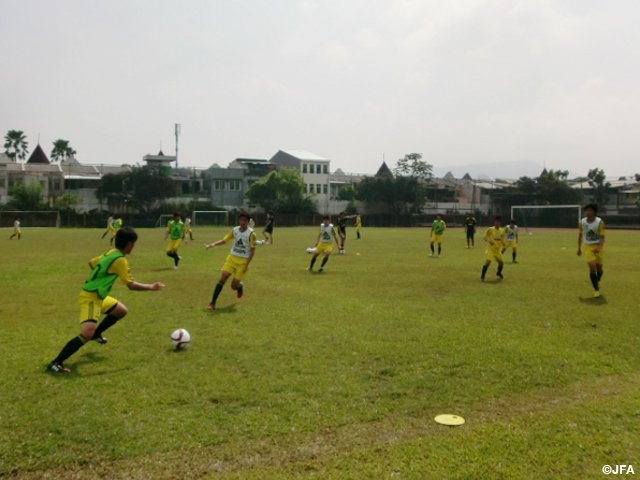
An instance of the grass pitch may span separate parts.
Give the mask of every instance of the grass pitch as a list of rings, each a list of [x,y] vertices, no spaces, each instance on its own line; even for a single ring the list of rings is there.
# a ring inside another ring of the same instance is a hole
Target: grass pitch
[[[441,258],[428,258],[428,229],[364,229],[362,241],[350,229],[346,256],[333,255],[323,274],[306,272],[316,228],[276,229],[275,245],[259,247],[246,279],[245,298],[237,300],[227,284],[213,313],[204,311],[229,247],[204,250],[203,243],[221,238],[225,229],[195,229],[196,241],[183,245],[181,269],[173,271],[165,254],[162,229],[139,230],[140,238],[129,260],[136,280],[165,282],[162,292],[131,292],[117,283],[111,293],[129,307],[129,315],[106,333],[110,343],[103,346],[91,342],[65,363],[74,371],[63,377],[44,373],[45,366],[78,330],[76,296],[88,273],[87,260],[106,248],[100,230],[24,229],[22,241],[5,240],[0,309],[5,362],[0,374],[0,478],[208,479],[213,478],[602,478],[602,465],[632,464],[640,472],[640,381],[637,232],[608,231],[602,299],[592,299],[585,260],[576,256],[577,231],[541,230],[521,235],[518,265],[506,264],[504,281],[495,281],[495,263],[491,266],[484,285],[479,279],[484,250],[479,234],[476,249],[466,249],[462,230],[448,230]],[[177,327],[186,327],[192,335],[192,344],[183,353],[172,350],[169,335]],[[455,428],[435,424],[433,417],[443,412],[464,416],[466,424]]]

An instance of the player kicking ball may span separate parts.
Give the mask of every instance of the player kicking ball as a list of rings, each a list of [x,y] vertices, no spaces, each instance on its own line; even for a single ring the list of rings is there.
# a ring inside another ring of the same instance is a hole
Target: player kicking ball
[[[594,297],[596,298],[601,296],[599,284],[603,274],[603,250],[605,239],[605,226],[603,220],[597,216],[598,205],[594,204],[589,204],[585,206],[585,212],[586,216],[582,218],[579,224],[578,245],[577,256],[583,255],[583,243],[584,245],[584,254],[586,258],[589,269],[590,280],[594,289]]]
[[[56,373],[69,373],[70,369],[62,363],[92,339],[104,345],[108,340],[101,334],[129,313],[125,305],[109,295],[114,282],[118,279],[131,290],[161,290],[165,285],[160,282],[145,284],[134,281],[130,273],[128,263],[125,256],[131,253],[138,238],[137,234],[131,227],[124,227],[115,232],[115,248],[111,249],[102,255],[97,256],[90,260],[89,265],[92,270],[79,295],[80,313],[80,335],[73,338],[66,344],[55,359],[49,363],[47,370]],[[102,313],[106,314],[103,320],[98,324]]]
[[[311,259],[308,269],[309,272],[313,272],[313,270],[317,257],[322,254],[324,257],[322,261],[321,266],[318,272],[322,272],[332,252],[333,239],[334,240],[340,252],[341,246],[338,236],[334,227],[330,222],[329,216],[325,215],[323,221],[320,225],[320,230],[316,239],[316,244],[315,251]]]
[[[253,229],[249,227],[250,217],[248,213],[240,213],[238,220],[239,225],[235,227],[221,240],[204,245],[207,249],[217,246],[223,245],[232,240],[234,241],[230,251],[222,267],[219,281],[215,286],[210,304],[207,306],[207,310],[211,311],[215,310],[217,300],[226,282],[230,276],[233,276],[231,288],[237,292],[237,298],[242,298],[244,291],[244,283],[242,282],[252,260],[255,252],[256,242],[256,236]]]
[[[482,268],[481,281],[485,282],[485,276],[490,264],[494,260],[498,263],[497,276],[500,280],[504,279],[502,272],[504,265],[502,251],[504,247],[504,231],[501,227],[501,216],[496,216],[494,220],[494,226],[490,227],[485,234],[484,239],[487,244],[485,252],[486,260]]]

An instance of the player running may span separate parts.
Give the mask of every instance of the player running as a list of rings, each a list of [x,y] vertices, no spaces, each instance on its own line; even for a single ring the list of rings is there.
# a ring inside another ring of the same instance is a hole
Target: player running
[[[589,204],[585,206],[585,216],[579,223],[578,246],[577,255],[581,256],[583,252],[582,246],[585,246],[584,251],[589,269],[589,275],[594,291],[593,297],[601,297],[599,283],[603,275],[603,258],[604,254],[603,249],[605,241],[605,225],[602,219],[597,216],[598,206],[595,204]]]
[[[518,235],[519,227],[515,224],[515,220],[511,219],[508,226],[504,229],[505,235],[505,244],[503,248],[501,253],[504,254],[508,248],[512,248],[512,263],[517,263],[516,256],[517,258],[517,246],[519,239],[519,233]]]
[[[21,226],[20,218],[16,218],[13,223],[13,233],[9,238],[10,240],[17,236],[18,240],[22,239],[21,238]]]
[[[446,229],[446,224],[442,218],[442,214],[437,214],[436,218],[433,222],[431,229],[430,256],[431,257],[435,256],[435,244],[438,243],[438,251],[437,256],[439,257],[441,253],[442,247],[442,239],[444,232]]]
[[[233,244],[230,251],[222,267],[219,281],[215,286],[210,304],[207,306],[207,310],[211,311],[215,310],[216,302],[226,282],[230,276],[233,276],[231,288],[237,292],[237,298],[242,298],[244,291],[244,285],[243,280],[245,275],[254,256],[256,244],[256,236],[254,230],[249,227],[250,215],[244,212],[239,214],[238,221],[239,225],[235,227],[222,239],[205,245],[207,249],[217,246],[223,245],[229,241],[233,240]]]
[[[173,269],[177,271],[181,258],[178,254],[178,250],[181,245],[184,234],[184,224],[178,212],[174,212],[172,219],[168,221],[166,228],[165,241],[169,240],[166,247],[166,256],[173,258],[174,264]]]
[[[111,223],[110,231],[112,235],[110,239],[110,245],[113,245],[115,237],[118,231],[121,229],[123,225],[123,221],[121,216],[119,215],[115,215],[113,220]]]
[[[316,243],[315,252],[312,257],[307,271],[313,272],[313,270],[317,257],[322,254],[324,257],[322,261],[321,266],[318,272],[322,272],[332,252],[333,239],[340,250],[340,245],[338,236],[334,227],[330,222],[330,217],[325,214],[323,221],[320,225],[320,230],[316,239]]]
[[[80,313],[80,335],[73,338],[65,345],[56,358],[48,364],[47,370],[56,373],[69,373],[70,369],[64,366],[64,362],[90,340],[103,344],[107,343],[107,339],[102,336],[103,332],[127,315],[128,310],[125,305],[109,295],[114,282],[118,279],[131,290],[161,290],[165,285],[160,282],[149,284],[135,282],[130,273],[129,266],[125,256],[131,253],[138,238],[137,234],[131,227],[124,227],[115,234],[115,248],[91,259],[88,265],[92,270],[79,295]],[[98,324],[103,312],[107,316]]]
[[[264,237],[267,244],[273,244],[273,232],[275,221],[274,215],[272,211],[267,211],[267,223],[262,233]]]
[[[502,249],[504,246],[504,231],[501,227],[501,216],[496,216],[494,220],[494,225],[487,230],[484,237],[485,242],[487,242],[487,246],[485,251],[486,259],[485,263],[482,268],[481,281],[485,282],[485,277],[488,267],[494,259],[498,263],[498,267],[496,275],[500,279],[504,279],[502,272],[504,264],[503,260]]]

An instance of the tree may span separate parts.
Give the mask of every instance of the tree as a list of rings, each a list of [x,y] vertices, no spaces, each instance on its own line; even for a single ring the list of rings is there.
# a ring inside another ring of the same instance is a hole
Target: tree
[[[72,148],[70,146],[68,140],[58,139],[53,142],[53,148],[50,155],[51,159],[60,163],[62,163],[66,160],[74,156],[77,152]]]
[[[346,201],[351,202],[355,199],[355,195],[356,191],[352,183],[347,183],[342,185],[341,185],[338,191],[338,199],[342,201]]]
[[[5,142],[4,145],[5,153],[14,163],[18,160],[24,161],[28,153],[28,143],[26,140],[26,135],[24,135],[23,131],[15,130],[9,130],[4,138]]]
[[[432,165],[422,160],[422,154],[418,153],[411,153],[405,155],[403,158],[398,160],[393,173],[397,176],[405,176],[425,180],[430,180],[433,176],[432,169]]]
[[[607,189],[612,185],[606,181],[606,176],[604,170],[597,168],[589,169],[587,176],[589,185],[590,185],[594,192],[593,198],[597,204],[602,207],[607,203],[608,197]]]
[[[279,171],[273,171],[251,185],[247,191],[246,195],[252,203],[261,205],[265,210],[272,210],[283,213],[297,213],[312,212],[315,208],[313,202],[310,197],[305,196],[303,179],[297,170],[289,169],[283,169]]]
[[[11,204],[16,210],[30,211],[28,210],[45,210],[49,208],[42,201],[42,186],[38,183],[31,183],[27,185],[23,183],[16,183],[9,191],[9,195],[12,197]]]

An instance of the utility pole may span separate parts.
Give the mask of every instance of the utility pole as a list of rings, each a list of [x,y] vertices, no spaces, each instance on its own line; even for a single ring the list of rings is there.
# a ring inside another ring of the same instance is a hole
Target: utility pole
[[[178,161],[179,141],[179,137],[181,130],[181,124],[176,123],[175,126],[175,150],[176,164],[176,168],[178,168]]]

